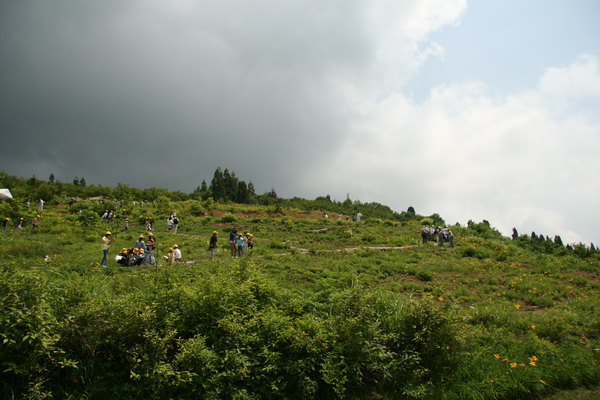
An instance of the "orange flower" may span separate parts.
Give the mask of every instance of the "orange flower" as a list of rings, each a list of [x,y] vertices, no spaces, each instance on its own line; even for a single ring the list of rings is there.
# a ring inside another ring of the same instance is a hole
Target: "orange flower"
[[[517,310],[521,308],[521,306],[517,304],[515,305],[514,305]]]
[[[517,363],[511,363],[510,366],[512,368],[516,368],[517,367]]]
[[[498,354],[494,354],[494,357],[497,359],[501,358],[500,357],[500,355]]]
[[[531,361],[529,364],[531,366],[536,366],[536,362]]]

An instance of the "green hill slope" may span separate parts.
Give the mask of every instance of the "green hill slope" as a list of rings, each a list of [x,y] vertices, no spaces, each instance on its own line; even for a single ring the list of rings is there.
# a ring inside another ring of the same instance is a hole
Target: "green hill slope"
[[[423,222],[444,223],[439,216],[392,214],[390,219],[369,216],[358,222],[337,217],[335,209],[299,208],[283,202],[267,205],[237,205],[190,200],[179,202],[163,199],[155,204],[147,203],[118,207],[115,225],[102,223],[99,215],[107,205],[94,201],[45,207],[37,231],[30,227],[35,212],[5,201],[0,208],[13,222],[20,214],[27,222],[23,231],[0,234],[0,289],[2,313],[1,391],[8,398],[141,398],[239,398],[532,399],[564,389],[585,386],[597,387],[600,380],[600,266],[598,253],[587,248],[569,249],[549,241],[522,237],[510,241],[484,222],[450,227],[456,238],[456,248],[421,242],[420,228]],[[107,268],[101,268],[100,238],[107,229],[117,237],[110,251],[111,261],[121,248],[132,247],[140,234],[146,236],[145,219],[154,219],[158,265],[119,268],[113,260]],[[234,225],[240,233],[253,233],[256,246],[245,256],[232,258],[227,237]],[[183,262],[167,263],[163,257],[175,243],[183,250]],[[182,220],[176,236],[166,228],[166,218],[173,209]],[[215,229],[219,237],[215,261],[209,261],[208,240]],[[129,218],[129,231],[123,232],[124,217]],[[321,218],[324,211],[333,218]]]

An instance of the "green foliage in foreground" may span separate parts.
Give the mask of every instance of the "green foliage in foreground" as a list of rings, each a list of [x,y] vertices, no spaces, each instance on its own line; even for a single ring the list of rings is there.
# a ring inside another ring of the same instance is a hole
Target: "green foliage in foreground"
[[[43,212],[39,231],[0,234],[0,398],[106,399],[110,398],[211,399],[535,399],[562,389],[600,384],[600,265],[597,252],[585,258],[573,253],[550,254],[525,248],[481,224],[451,227],[457,238],[456,249],[421,243],[419,218],[403,221],[368,219],[360,223],[342,220],[323,220],[319,214],[300,209],[190,202],[150,205],[129,210],[130,232],[104,224],[90,212],[77,213],[67,207],[51,207]],[[173,235],[157,222],[158,258],[176,242],[183,250],[186,263],[128,268],[98,268],[101,255],[98,240],[107,228],[117,233],[111,256],[120,248],[133,246],[147,216],[161,222],[173,208],[183,220],[178,235]],[[254,233],[257,247],[248,255],[234,259],[229,256],[226,235],[235,223],[239,231]],[[208,261],[207,242],[213,230],[219,231],[219,250],[215,261]]]

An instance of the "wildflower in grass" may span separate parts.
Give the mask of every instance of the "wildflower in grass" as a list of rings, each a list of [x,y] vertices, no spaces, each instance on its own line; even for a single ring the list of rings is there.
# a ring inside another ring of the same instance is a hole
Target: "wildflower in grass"
[[[494,354],[494,356],[496,359],[500,359],[500,355],[498,354]]]
[[[443,297],[439,297],[439,301],[443,301],[445,299]]]
[[[536,325],[534,324],[532,325],[531,326],[532,329],[536,329]]]
[[[521,306],[517,304],[515,305],[514,305],[517,310],[518,310],[522,307]]]
[[[523,367],[526,365],[522,363],[518,365],[520,366],[518,367]]]
[[[511,363],[510,366],[512,368],[517,368],[517,363]]]
[[[528,359],[532,362],[535,362],[540,360],[535,356],[531,357]]]
[[[532,361],[528,364],[531,366],[536,366],[536,362]]]

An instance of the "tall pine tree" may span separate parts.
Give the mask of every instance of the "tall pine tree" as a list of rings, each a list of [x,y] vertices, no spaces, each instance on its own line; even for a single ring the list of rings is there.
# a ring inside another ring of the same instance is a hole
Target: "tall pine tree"
[[[225,200],[226,194],[224,180],[224,175],[220,167],[218,167],[215,172],[212,180],[210,186],[212,192],[212,196],[215,201],[220,201]]]

